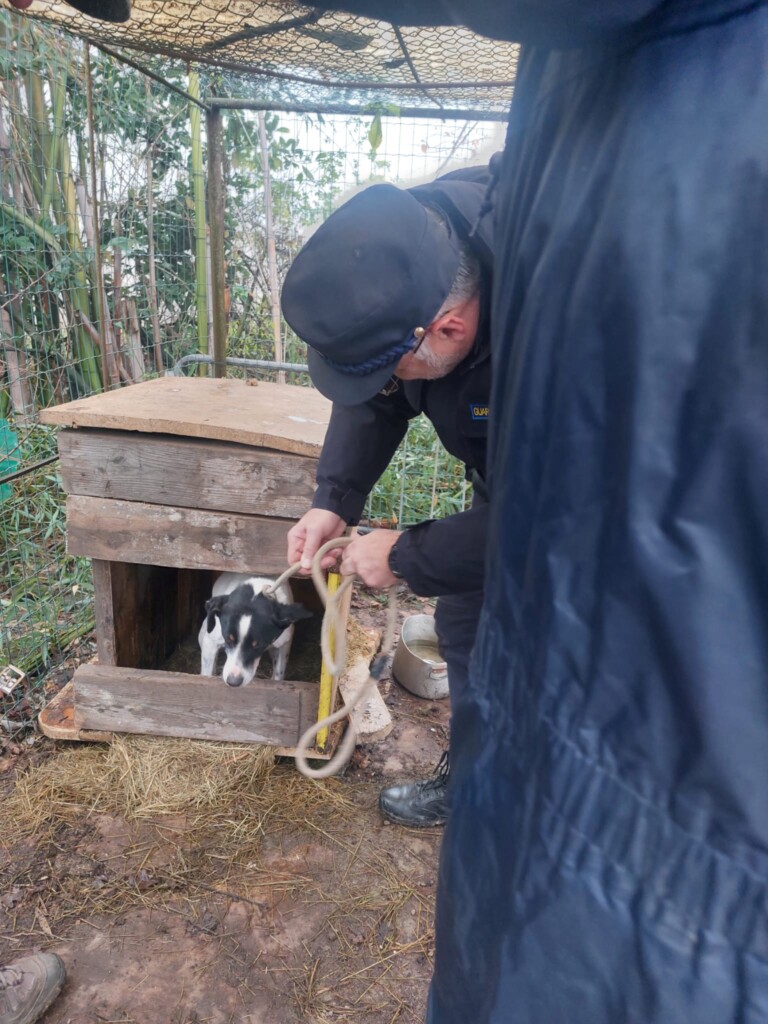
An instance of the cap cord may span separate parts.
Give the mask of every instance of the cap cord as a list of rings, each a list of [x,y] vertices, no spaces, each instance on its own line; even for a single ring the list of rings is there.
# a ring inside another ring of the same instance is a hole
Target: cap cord
[[[414,334],[412,333],[405,341],[399,343],[380,355],[366,360],[358,364],[341,363],[328,357],[322,353],[318,353],[325,362],[334,369],[345,374],[357,376],[365,376],[391,363],[410,352],[413,346]]]

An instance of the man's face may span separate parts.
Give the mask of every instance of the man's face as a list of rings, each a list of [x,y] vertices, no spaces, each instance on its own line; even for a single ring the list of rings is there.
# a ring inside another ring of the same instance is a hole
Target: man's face
[[[430,326],[417,350],[402,357],[395,370],[395,376],[403,380],[436,379],[446,376],[462,362],[471,351],[477,334],[479,315],[479,298],[475,296],[441,316]]]

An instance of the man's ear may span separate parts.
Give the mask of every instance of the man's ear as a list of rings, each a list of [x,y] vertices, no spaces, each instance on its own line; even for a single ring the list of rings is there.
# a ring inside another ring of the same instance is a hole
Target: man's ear
[[[429,333],[441,339],[455,343],[461,343],[470,339],[474,340],[477,333],[479,316],[479,296],[474,296],[437,318],[430,327]]]
[[[294,603],[289,605],[279,604],[276,610],[275,617],[275,621],[277,625],[284,629],[293,623],[300,620],[312,617],[313,613],[305,608],[301,603]]]
[[[205,602],[205,609],[207,614],[206,621],[207,632],[211,633],[215,626],[216,615],[220,612],[226,602],[227,595],[218,595]]]

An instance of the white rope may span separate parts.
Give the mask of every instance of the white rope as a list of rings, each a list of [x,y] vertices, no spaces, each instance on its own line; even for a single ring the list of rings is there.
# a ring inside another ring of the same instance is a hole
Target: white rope
[[[374,658],[366,681],[339,710],[311,725],[299,739],[294,757],[297,768],[303,776],[313,779],[322,779],[337,774],[351,758],[358,735],[351,712],[367,700],[376,686],[393,645],[397,612],[395,584],[389,588],[387,625],[380,653]],[[335,593],[329,592],[321,565],[323,557],[330,551],[346,546],[352,542],[353,537],[340,537],[327,542],[317,550],[312,562],[312,575],[315,586],[325,608],[321,631],[321,647],[323,659],[335,684],[344,668],[346,657],[346,631],[340,628],[340,603],[354,584],[355,576],[348,575]],[[312,768],[307,761],[311,757],[314,737],[324,728],[328,728],[349,716],[349,723],[342,740],[332,758],[320,768]],[[271,593],[285,580],[298,573],[300,566],[299,561],[287,569],[270,588]],[[331,651],[330,637],[333,632],[336,642],[336,652]]]

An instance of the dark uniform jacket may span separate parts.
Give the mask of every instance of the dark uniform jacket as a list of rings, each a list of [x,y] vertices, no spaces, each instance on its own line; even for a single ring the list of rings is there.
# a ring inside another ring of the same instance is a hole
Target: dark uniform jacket
[[[483,609],[469,683],[451,724],[452,811],[442,844],[430,1024],[766,1024],[768,1014],[768,5],[746,0],[357,0],[356,11],[387,19],[455,20],[523,42],[506,146],[496,194],[489,553]]]
[[[477,481],[476,491],[484,491],[491,377],[489,334],[490,275],[492,258],[491,217],[479,218],[491,175],[487,166],[453,172],[433,182],[410,190],[422,203],[438,206],[449,218],[456,231],[478,255],[483,269],[480,324],[473,351],[451,374],[434,381],[398,381],[368,402],[353,406],[334,405],[318,468],[318,486],[312,506],[334,511],[350,523],[358,522],[368,494],[389,463],[413,416],[424,413],[432,422],[445,449],[465,464],[469,478]],[[482,586],[488,507],[482,500],[467,511],[438,520],[429,521],[406,531],[398,543],[398,568],[415,593],[432,596],[476,590]],[[479,231],[469,237],[479,219]]]

